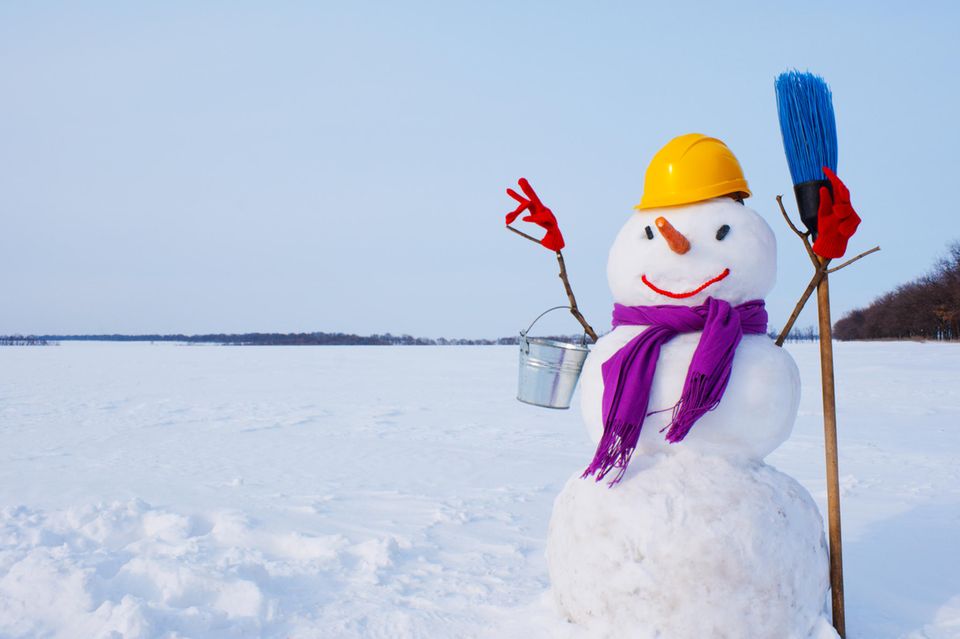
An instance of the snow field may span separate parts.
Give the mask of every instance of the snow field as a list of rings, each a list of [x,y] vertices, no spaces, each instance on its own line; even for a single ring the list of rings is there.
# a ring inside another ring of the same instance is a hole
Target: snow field
[[[67,343],[52,348],[0,348],[0,637],[583,637],[556,613],[549,597],[544,545],[553,502],[570,475],[587,463],[593,451],[577,411],[544,411],[515,402],[516,353],[508,347],[225,347],[160,344]],[[836,344],[848,627],[850,639],[951,639],[960,637],[960,430],[960,387],[955,383],[960,351],[955,344]],[[817,351],[814,345],[791,346],[805,384],[795,436],[766,460],[810,489],[822,511],[825,501]]]

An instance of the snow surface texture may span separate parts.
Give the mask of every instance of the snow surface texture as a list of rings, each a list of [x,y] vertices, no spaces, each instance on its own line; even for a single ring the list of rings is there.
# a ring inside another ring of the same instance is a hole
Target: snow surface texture
[[[719,407],[698,420],[682,443],[668,444],[663,431],[670,421],[701,333],[676,337],[662,347],[653,381],[649,410],[632,463],[620,484],[607,489],[607,481],[580,480],[577,472],[557,499],[548,534],[548,561],[552,586],[560,608],[570,620],[613,638],[626,629],[637,639],[735,639],[758,635],[788,639],[836,638],[823,613],[828,585],[828,562],[821,518],[805,488],[760,461],[790,437],[800,398],[799,372],[790,355],[764,335],[744,337],[736,351],[730,378]],[[616,302],[626,305],[641,303],[699,305],[708,294],[735,304],[764,297],[775,281],[776,253],[772,230],[756,212],[726,197],[692,206],[636,212],[623,226],[610,252],[607,277]],[[646,327],[620,326],[600,339],[588,357],[582,377],[582,408],[588,433],[596,443],[602,434],[603,363]],[[691,242],[687,253],[675,253],[655,228],[661,215]],[[664,288],[681,293],[697,289],[721,272],[729,275],[696,294],[677,299],[655,292],[643,282],[648,278]],[[730,231],[720,240],[716,231],[726,225]]]
[[[577,411],[547,411],[516,402],[516,347],[236,347],[68,343],[46,348],[0,348],[0,637],[126,637],[415,638],[462,637],[593,639],[596,635],[563,621],[548,590],[545,542],[553,501],[572,474],[583,469],[594,451]],[[910,343],[836,344],[848,637],[852,639],[957,639],[960,635],[960,428],[959,346]],[[805,387],[794,433],[766,461],[799,480],[823,511],[825,496],[817,346],[789,345]]]

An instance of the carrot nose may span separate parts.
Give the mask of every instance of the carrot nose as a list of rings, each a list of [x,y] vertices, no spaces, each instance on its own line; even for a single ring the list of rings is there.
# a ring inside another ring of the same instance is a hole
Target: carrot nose
[[[658,217],[654,222],[671,249],[678,254],[684,254],[690,250],[690,242],[685,236],[676,229],[663,217]]]

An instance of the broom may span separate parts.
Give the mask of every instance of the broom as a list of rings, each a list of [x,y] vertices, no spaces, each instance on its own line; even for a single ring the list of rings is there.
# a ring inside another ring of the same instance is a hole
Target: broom
[[[787,160],[802,221],[812,237],[816,239],[818,214],[821,186],[833,191],[821,167],[837,171],[837,143],[835,119],[830,89],[822,78],[812,74],[792,71],[781,74],[775,81],[779,121]],[[833,624],[840,637],[845,637],[841,528],[839,496],[835,391],[829,289],[825,258],[818,258],[823,272],[817,288],[827,483],[830,566]]]
[[[820,188],[825,186],[832,191],[831,186],[822,170],[825,166],[835,172],[837,168],[837,141],[835,119],[830,89],[822,78],[812,74],[793,71],[781,74],[775,81],[779,121],[786,155],[793,183],[801,219],[814,239],[817,234],[817,216]]]

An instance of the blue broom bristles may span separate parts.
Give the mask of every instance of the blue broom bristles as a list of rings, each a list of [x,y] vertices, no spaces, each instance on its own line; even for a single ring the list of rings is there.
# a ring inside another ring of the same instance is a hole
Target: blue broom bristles
[[[825,166],[836,172],[837,167],[837,134],[831,92],[824,79],[809,72],[790,71],[780,75],[775,81],[779,121],[787,160],[794,185],[809,181],[826,179],[821,168]]]

